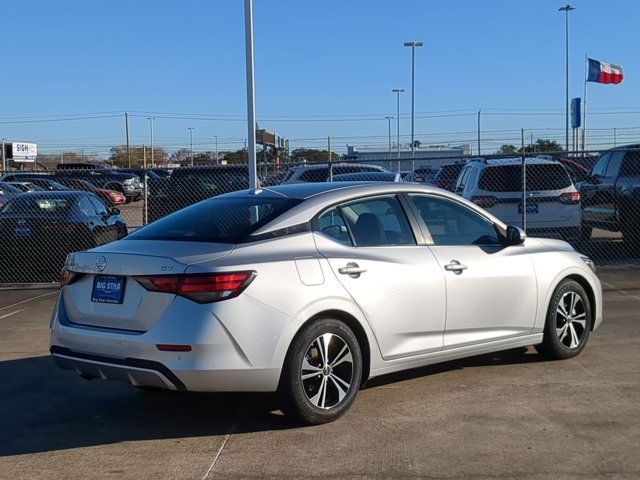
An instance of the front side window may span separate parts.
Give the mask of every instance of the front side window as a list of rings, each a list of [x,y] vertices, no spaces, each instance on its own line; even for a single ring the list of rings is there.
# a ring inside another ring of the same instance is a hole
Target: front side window
[[[454,201],[439,197],[426,195],[413,194],[409,195],[431,235],[433,241],[436,246],[499,245],[501,242],[493,223],[469,208]]]
[[[400,204],[395,196],[386,196],[362,200],[347,204],[341,207],[341,212],[351,232],[356,245],[360,247],[410,245],[415,245],[416,243],[411,227]]]
[[[249,235],[273,220],[299,203],[299,199],[242,196],[227,198],[212,198],[186,208],[154,222],[137,230],[132,234],[126,237],[127,240],[159,240],[223,243],[236,243],[247,240]]]
[[[93,205],[96,211],[99,215],[104,215],[108,213],[108,210],[104,203],[97,198],[91,197],[89,197],[89,199]]]
[[[613,152],[612,154],[605,172],[605,177],[610,178],[614,178],[618,176],[620,172],[621,165],[625,154],[623,151]]]

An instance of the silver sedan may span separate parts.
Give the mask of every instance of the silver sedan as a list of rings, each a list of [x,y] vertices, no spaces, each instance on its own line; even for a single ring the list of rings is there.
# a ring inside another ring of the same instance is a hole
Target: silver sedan
[[[119,241],[68,257],[62,279],[63,285],[52,320],[51,352],[59,367],[75,370],[84,377],[126,381],[137,387],[197,391],[280,391],[283,395],[283,410],[313,424],[335,420],[350,408],[360,387],[369,379],[384,374],[463,357],[531,345],[552,359],[566,359],[581,353],[591,332],[602,322],[602,291],[591,261],[560,240],[527,238],[519,228],[508,226],[475,205],[449,192],[426,186],[393,183],[311,183],[241,191],[209,199],[154,222]]]

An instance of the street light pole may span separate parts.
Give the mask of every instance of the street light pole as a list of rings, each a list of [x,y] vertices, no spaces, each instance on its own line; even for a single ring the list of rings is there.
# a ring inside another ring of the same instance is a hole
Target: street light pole
[[[193,154],[193,132],[194,128],[192,127],[188,127],[188,128],[190,135],[190,163],[192,167],[194,165]]]
[[[157,119],[157,117],[147,117],[150,123],[150,137],[151,157],[151,161],[152,167],[155,167],[154,146],[154,138],[153,121]]]
[[[423,46],[423,42],[405,42],[404,45],[406,47],[411,47],[412,53],[412,68],[411,91],[411,147],[412,157],[416,156],[415,155],[415,146],[414,129],[415,107],[415,47],[419,47]]]
[[[569,12],[576,9],[568,4],[565,6],[558,9],[565,12],[565,66],[566,73],[565,97],[565,146],[567,153],[569,150],[569,82]]]
[[[214,135],[215,141],[215,155],[216,165],[220,164],[219,163],[218,148],[218,135]]]
[[[391,160],[391,148],[392,150],[391,141],[391,121],[394,117],[389,115],[384,117],[387,121],[388,125],[388,152],[389,160]]]
[[[249,188],[253,189],[257,188],[257,174],[256,141],[255,102],[254,71],[253,30],[253,17],[252,0],[245,0],[244,4],[245,26],[246,66],[247,109],[248,133],[248,156]]]
[[[397,150],[398,168],[398,172],[400,169],[400,93],[404,93],[405,89],[397,89],[392,89],[392,93],[393,92],[397,94]]]

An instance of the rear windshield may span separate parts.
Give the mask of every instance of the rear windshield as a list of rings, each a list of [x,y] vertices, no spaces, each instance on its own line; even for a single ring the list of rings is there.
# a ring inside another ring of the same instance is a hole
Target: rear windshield
[[[1,182],[0,183],[0,194],[18,194],[22,193],[22,191],[16,187],[7,183]]]
[[[250,234],[299,203],[299,199],[276,198],[235,197],[237,198],[212,198],[186,208],[152,223],[127,236],[126,239],[139,240],[158,240],[227,243],[237,243],[246,239]]]
[[[526,182],[527,190],[543,191],[547,190],[559,190],[571,186],[572,182],[567,172],[561,164],[535,164],[526,166],[526,171],[527,177]],[[522,190],[522,169],[521,165],[507,165],[503,166],[491,166],[483,170],[479,182],[479,188],[491,192],[517,192]]]
[[[21,214],[28,213],[45,213],[58,214],[70,210],[76,199],[60,198],[28,198],[20,197],[6,204],[2,210],[3,213]]]
[[[464,164],[446,165],[439,170],[435,176],[435,180],[456,180],[459,174],[464,166]]]

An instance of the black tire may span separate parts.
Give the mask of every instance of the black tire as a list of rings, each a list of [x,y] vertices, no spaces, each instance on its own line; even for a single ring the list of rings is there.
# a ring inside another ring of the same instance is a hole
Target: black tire
[[[640,226],[636,222],[635,224],[628,220],[624,220],[621,225],[621,232],[623,236],[623,244],[626,252],[628,256],[636,257],[640,256]]]
[[[343,415],[353,404],[361,383],[362,373],[362,359],[361,352],[357,339],[351,329],[341,321],[329,318],[319,318],[304,326],[291,344],[284,366],[280,389],[285,404],[283,409],[286,414],[292,414],[307,424],[316,425],[334,421]],[[330,335],[327,347],[323,349],[326,335]],[[330,362],[324,362],[325,353],[328,357]],[[347,361],[350,352],[352,362]]]
[[[578,355],[584,348],[587,342],[593,321],[592,310],[588,295],[582,286],[574,280],[565,279],[558,285],[551,299],[548,309],[544,332],[543,343],[536,347],[538,351],[552,359],[567,359]],[[576,299],[572,310],[571,305],[574,297]],[[571,322],[567,322],[567,315],[571,318]]]

